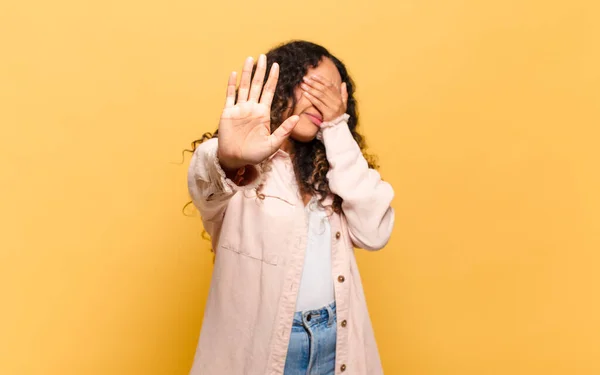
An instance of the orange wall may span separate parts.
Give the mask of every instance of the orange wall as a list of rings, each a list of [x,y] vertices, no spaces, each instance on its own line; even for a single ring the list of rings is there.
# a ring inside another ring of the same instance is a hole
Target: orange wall
[[[185,218],[180,211],[186,200],[186,164],[177,166],[181,149],[203,132],[213,130],[218,122],[228,72],[239,68],[244,58],[291,38],[306,38],[326,45],[347,63],[358,85],[363,130],[373,151],[379,155],[383,176],[396,187],[397,224],[390,246],[376,254],[359,253],[359,261],[386,374],[412,375],[600,374],[600,170],[600,27],[597,1],[346,1],[262,2],[137,1],[23,1],[0,4],[0,221],[0,375],[133,375],[186,374],[193,357],[213,262],[197,218]]]

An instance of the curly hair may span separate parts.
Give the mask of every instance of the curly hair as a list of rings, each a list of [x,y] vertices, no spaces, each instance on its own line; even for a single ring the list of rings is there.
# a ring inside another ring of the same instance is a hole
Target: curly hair
[[[365,152],[366,147],[363,136],[357,131],[358,119],[357,103],[354,96],[355,90],[355,85],[344,64],[323,47],[314,43],[303,41],[292,41],[278,46],[272,49],[266,54],[267,60],[267,70],[265,76],[268,76],[272,64],[278,62],[280,69],[279,76],[271,108],[271,133],[285,121],[287,115],[293,111],[297,103],[295,88],[299,85],[309,69],[316,67],[325,58],[330,59],[338,69],[342,82],[346,83],[348,95],[346,112],[349,116],[348,125],[353,137],[359,146],[370,168],[377,168],[375,158]],[[327,177],[330,166],[326,157],[325,147],[321,141],[314,139],[308,142],[300,142],[290,138],[292,145],[292,160],[299,187],[302,194],[318,195],[320,205],[331,193]],[[206,133],[199,139],[192,142],[192,149],[187,151],[194,152],[197,146],[206,140],[218,136],[218,130],[213,133]],[[341,213],[342,198],[334,194],[332,208],[334,212]],[[255,63],[253,74],[257,68]]]

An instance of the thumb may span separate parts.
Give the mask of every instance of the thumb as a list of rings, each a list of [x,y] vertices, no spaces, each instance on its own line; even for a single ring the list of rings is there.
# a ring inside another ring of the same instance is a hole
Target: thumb
[[[269,137],[269,142],[272,148],[273,152],[280,148],[283,143],[289,136],[299,120],[299,115],[294,115],[285,120]]]
[[[347,85],[344,81],[341,86],[341,93],[343,104],[347,107],[348,96]]]

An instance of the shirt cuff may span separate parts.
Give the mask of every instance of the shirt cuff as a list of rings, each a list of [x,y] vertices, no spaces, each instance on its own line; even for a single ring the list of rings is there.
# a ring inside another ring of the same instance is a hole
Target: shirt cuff
[[[348,114],[343,114],[338,117],[330,121],[324,122],[320,125],[320,128],[316,136],[317,140],[323,141],[323,136],[322,134],[325,129],[334,127],[343,122],[346,123],[350,117]]]
[[[262,177],[263,175],[261,165],[250,166],[246,166],[243,177],[254,176],[254,179],[248,184],[242,186],[238,185],[227,176],[221,165],[217,156],[217,147],[212,150],[210,150],[211,156],[214,161],[215,170],[218,174],[220,187],[224,193],[232,193],[237,191],[250,190],[254,189],[259,186],[262,181]]]

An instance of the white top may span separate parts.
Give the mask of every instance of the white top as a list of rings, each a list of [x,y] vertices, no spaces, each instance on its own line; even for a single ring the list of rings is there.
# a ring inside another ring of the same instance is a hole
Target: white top
[[[319,206],[316,199],[313,198],[305,208],[307,218],[308,226],[307,248],[306,249],[303,269],[296,307],[296,311],[302,311],[319,309],[331,303],[335,300],[334,293],[334,283],[332,275],[331,252],[331,229],[327,213],[324,208]]]

